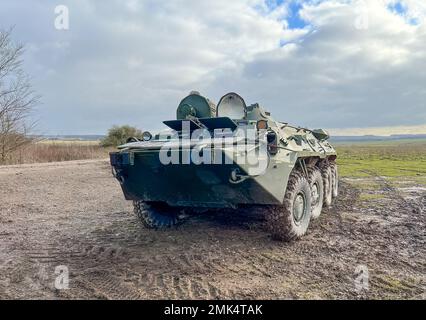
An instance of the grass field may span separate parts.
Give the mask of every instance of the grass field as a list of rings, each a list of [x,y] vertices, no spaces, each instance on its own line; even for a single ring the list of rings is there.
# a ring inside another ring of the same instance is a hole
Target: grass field
[[[338,154],[338,161],[341,177],[367,177],[373,175],[392,177],[409,177],[426,183],[426,140],[400,140],[396,141],[376,142],[367,142],[347,144],[335,144]]]

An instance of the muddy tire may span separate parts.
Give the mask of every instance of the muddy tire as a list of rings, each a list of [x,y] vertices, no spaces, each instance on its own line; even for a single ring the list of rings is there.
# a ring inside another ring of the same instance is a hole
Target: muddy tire
[[[308,180],[311,190],[311,219],[315,219],[319,217],[322,211],[324,199],[324,185],[322,175],[320,169],[316,167],[308,169]]]
[[[327,165],[322,166],[321,171],[323,181],[324,189],[324,202],[323,202],[326,207],[330,207],[332,203],[332,186],[333,182],[332,177],[332,172],[331,168],[329,164],[325,164]]]
[[[286,191],[284,198],[284,202],[282,206],[278,206],[271,210],[267,216],[267,223],[273,239],[283,241],[291,241],[299,238],[305,234],[309,225],[311,214],[311,192],[309,183],[305,177],[298,171],[294,170],[290,175]]]
[[[338,196],[338,189],[339,185],[338,174],[338,169],[337,164],[333,162],[330,165],[332,173],[332,197],[335,198]]]
[[[176,209],[171,207],[166,204],[158,203],[151,203],[149,204],[142,201],[133,201],[134,211],[137,216],[144,226],[151,229],[164,229],[169,228],[175,226],[180,222],[179,213]]]

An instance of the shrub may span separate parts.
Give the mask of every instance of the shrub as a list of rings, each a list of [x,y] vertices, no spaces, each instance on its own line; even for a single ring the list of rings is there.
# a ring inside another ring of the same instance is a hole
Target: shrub
[[[142,139],[142,131],[134,127],[128,126],[129,125],[124,125],[122,126],[113,126],[113,127],[109,129],[107,136],[103,139],[102,138],[101,145],[104,147],[115,147],[122,144],[126,143],[126,140],[130,137],[135,137],[139,139]]]

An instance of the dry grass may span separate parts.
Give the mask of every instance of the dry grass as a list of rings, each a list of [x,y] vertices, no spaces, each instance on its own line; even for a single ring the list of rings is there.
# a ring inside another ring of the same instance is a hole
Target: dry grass
[[[112,151],[112,149],[99,146],[99,141],[72,141],[50,140],[45,140],[28,145],[10,155],[4,164],[14,164],[35,163],[50,162],[74,160],[93,159],[100,159],[108,157],[108,152]]]

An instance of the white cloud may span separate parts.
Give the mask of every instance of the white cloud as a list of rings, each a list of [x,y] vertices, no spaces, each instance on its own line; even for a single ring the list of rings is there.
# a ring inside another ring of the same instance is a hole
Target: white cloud
[[[219,81],[224,89],[236,82],[239,90],[250,96],[251,101],[258,100],[266,104],[279,118],[309,126],[346,127],[354,127],[420,124],[426,123],[426,99],[424,87],[426,76],[421,70],[425,70],[426,66],[425,52],[426,46],[425,25],[412,25],[406,22],[402,16],[394,14],[389,10],[384,2],[365,2],[369,23],[367,29],[356,29],[355,22],[359,15],[358,2],[338,1],[325,1],[318,4],[306,5],[301,12],[302,17],[313,25],[315,32],[311,33],[289,50],[278,48],[266,53],[259,54],[230,79]]]
[[[426,69],[426,25],[420,22],[425,16],[423,0],[403,0],[405,10],[402,14],[388,9],[394,0],[355,0],[293,1],[304,4],[299,14],[309,25],[298,29],[289,29],[290,10],[288,1],[280,4],[258,0],[229,1],[225,0],[207,1],[184,0],[166,1],[111,0],[107,2],[63,1],[70,7],[70,30],[61,33],[53,28],[55,1],[41,1],[37,2],[4,0],[0,6],[2,26],[15,25],[15,36],[28,44],[27,66],[44,101],[41,111],[41,123],[45,131],[51,133],[103,133],[112,123],[129,123],[144,128],[157,128],[162,120],[173,118],[178,101],[191,89],[196,89],[217,101],[226,91],[238,91],[250,102],[261,102],[281,120],[316,127],[355,127],[426,124],[426,74],[421,71]],[[367,14],[367,28],[356,28],[361,14]]]

